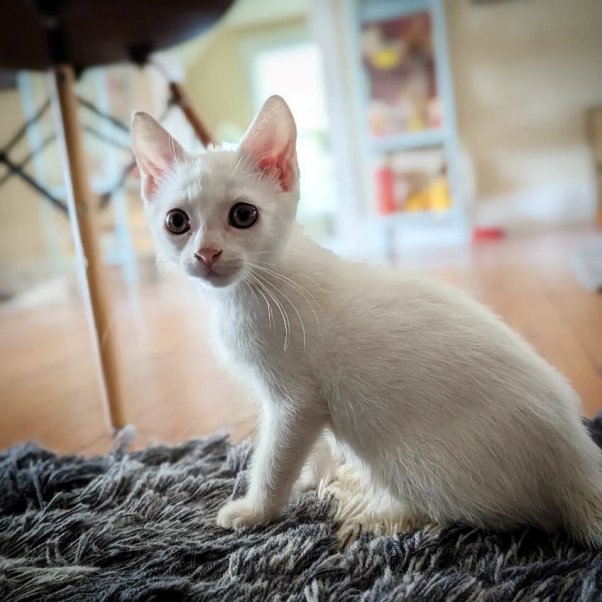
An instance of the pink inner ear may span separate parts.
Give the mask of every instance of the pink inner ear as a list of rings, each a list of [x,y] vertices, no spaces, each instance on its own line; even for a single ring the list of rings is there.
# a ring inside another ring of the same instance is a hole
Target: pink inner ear
[[[149,156],[142,154],[138,163],[138,168],[142,181],[142,186],[145,197],[149,199],[154,196],[158,188],[160,180],[163,176],[172,166],[175,160],[174,154],[162,154],[158,153],[153,156]]]
[[[157,181],[154,176],[148,175],[142,175],[142,184],[145,198],[150,199],[155,193],[158,187]]]
[[[275,175],[283,191],[289,191],[294,181],[294,172],[290,150],[288,145],[282,152],[275,156],[263,157],[259,162],[259,167],[263,172]]]

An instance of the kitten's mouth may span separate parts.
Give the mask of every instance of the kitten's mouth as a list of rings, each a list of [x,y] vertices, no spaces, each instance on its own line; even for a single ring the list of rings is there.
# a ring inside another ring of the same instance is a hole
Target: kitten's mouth
[[[224,274],[222,274],[213,270],[209,270],[206,275],[203,276],[204,279],[209,281],[212,282],[218,282],[228,277],[228,275]]]
[[[223,287],[231,283],[234,279],[239,270],[236,268],[231,269],[226,272],[221,272],[214,269],[205,267],[194,276],[214,287]]]

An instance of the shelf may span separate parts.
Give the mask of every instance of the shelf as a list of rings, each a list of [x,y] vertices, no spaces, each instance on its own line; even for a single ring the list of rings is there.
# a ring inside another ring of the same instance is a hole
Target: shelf
[[[383,153],[423,148],[445,144],[448,137],[445,129],[438,129],[434,130],[426,130],[398,135],[393,135],[370,139],[370,146],[372,151]]]
[[[382,223],[415,223],[443,223],[448,222],[453,219],[455,212],[454,208],[451,207],[444,211],[427,211],[405,212],[401,211],[385,215],[376,215],[377,219]]]
[[[359,17],[361,23],[380,21],[406,16],[407,15],[430,10],[432,3],[428,0],[394,0],[382,0],[378,1],[364,2],[359,4]]]

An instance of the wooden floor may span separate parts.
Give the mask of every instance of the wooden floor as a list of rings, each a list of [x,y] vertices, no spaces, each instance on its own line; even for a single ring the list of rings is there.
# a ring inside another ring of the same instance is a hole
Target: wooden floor
[[[134,447],[142,447],[153,441],[171,443],[226,428],[238,439],[254,432],[256,413],[255,404],[214,361],[206,339],[207,310],[185,282],[173,276],[146,279],[140,287],[130,292],[116,279],[111,292],[114,304],[113,331],[118,337],[127,403],[127,416],[138,432]],[[569,265],[572,250],[595,234],[582,231],[533,235],[479,244],[468,249],[403,256],[400,265],[425,270],[466,290],[491,307],[532,343],[542,355],[568,376],[583,399],[584,414],[592,416],[602,409],[602,296],[582,290],[574,280]],[[0,448],[29,439],[61,452],[102,453],[111,447],[111,438],[106,432],[93,355],[82,305],[76,293],[67,293],[50,300],[0,306]]]

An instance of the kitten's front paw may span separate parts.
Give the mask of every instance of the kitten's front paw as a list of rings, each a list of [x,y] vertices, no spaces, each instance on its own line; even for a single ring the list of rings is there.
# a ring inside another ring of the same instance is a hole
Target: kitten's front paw
[[[252,501],[245,497],[229,502],[222,507],[218,513],[216,521],[218,526],[229,529],[238,528],[245,526],[252,526],[267,523],[273,516],[258,509]]]

